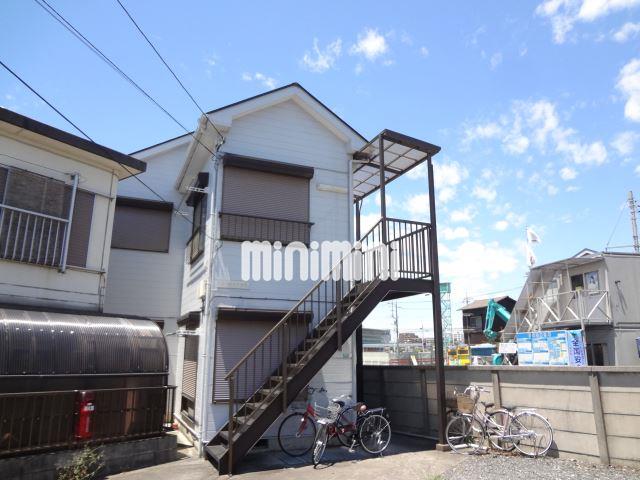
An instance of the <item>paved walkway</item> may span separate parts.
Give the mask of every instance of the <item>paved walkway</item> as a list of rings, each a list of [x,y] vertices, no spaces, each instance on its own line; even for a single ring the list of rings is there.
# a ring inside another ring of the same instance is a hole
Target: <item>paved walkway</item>
[[[465,457],[434,451],[432,442],[404,437],[397,435],[383,457],[373,457],[359,450],[351,454],[345,447],[328,448],[323,459],[325,463],[315,468],[311,464],[308,456],[301,459],[291,458],[281,452],[258,452],[248,455],[234,477],[240,480],[254,480],[271,479],[275,480],[322,479],[331,479],[375,480],[382,479],[405,480],[425,480],[441,474],[461,461]],[[110,480],[200,480],[218,478],[217,471],[204,459],[187,457],[178,461],[143,469],[111,476]]]

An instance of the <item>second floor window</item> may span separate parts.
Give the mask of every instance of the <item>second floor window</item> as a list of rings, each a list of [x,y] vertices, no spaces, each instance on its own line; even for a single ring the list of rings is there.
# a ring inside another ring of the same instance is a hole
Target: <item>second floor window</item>
[[[68,244],[65,264],[86,267],[94,203],[94,194],[79,189],[76,191],[74,213],[70,216],[70,208],[73,192],[72,186],[66,182],[14,167],[0,167],[0,258],[28,263],[59,267],[63,262],[65,240]],[[71,228],[67,227],[71,218]]]
[[[223,173],[223,191],[221,221],[221,235],[222,239],[239,241],[254,240],[280,241],[284,244],[294,241],[300,241],[308,244],[310,240],[309,205],[309,179],[296,176],[225,165]]]
[[[117,197],[112,238],[112,248],[168,253],[170,244],[171,221],[173,208],[173,203],[126,197]]]

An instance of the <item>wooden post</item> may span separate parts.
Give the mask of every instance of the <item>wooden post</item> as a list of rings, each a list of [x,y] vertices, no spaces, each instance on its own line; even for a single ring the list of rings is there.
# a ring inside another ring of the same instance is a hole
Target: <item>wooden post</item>
[[[600,460],[604,464],[610,464],[610,459],[608,447],[608,441],[607,437],[601,398],[598,372],[592,370],[589,374],[589,379],[596,430]]]

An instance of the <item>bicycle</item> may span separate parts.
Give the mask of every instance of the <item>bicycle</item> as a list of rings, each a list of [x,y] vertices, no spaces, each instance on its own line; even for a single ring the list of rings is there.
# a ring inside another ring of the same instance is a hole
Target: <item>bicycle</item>
[[[283,452],[293,457],[299,457],[309,452],[313,446],[317,430],[316,423],[319,417],[318,412],[324,410],[328,415],[328,409],[317,404],[308,403],[304,412],[294,412],[285,417],[280,424],[278,431],[278,443]],[[338,415],[335,427],[335,435],[343,446],[351,448],[351,438],[356,429],[356,421],[348,418],[351,412],[357,411],[354,405],[342,410]],[[347,404],[351,397],[347,395],[343,395],[332,400],[333,405],[342,403],[343,407]]]
[[[385,408],[367,409],[366,405],[359,403],[352,407],[344,408],[346,403],[335,398],[327,409],[327,416],[317,419],[318,427],[315,438],[312,459],[314,466],[319,465],[322,459],[327,445],[331,438],[336,437],[341,444],[348,447],[352,452],[358,445],[371,454],[380,454],[388,447],[391,436],[390,422],[385,418]],[[348,414],[355,414],[356,418],[354,423],[343,421]]]
[[[553,442],[553,429],[546,419],[532,409],[524,409],[515,414],[511,409],[504,408],[491,412],[487,410],[493,407],[493,403],[479,402],[485,408],[481,415],[477,408],[480,393],[486,389],[476,386],[471,386],[466,388],[464,394],[457,396],[460,413],[448,422],[445,432],[448,444],[454,452],[465,454],[475,454],[484,449],[484,442],[487,438],[493,448],[503,451],[510,451],[516,449],[526,456],[537,457],[545,455]]]

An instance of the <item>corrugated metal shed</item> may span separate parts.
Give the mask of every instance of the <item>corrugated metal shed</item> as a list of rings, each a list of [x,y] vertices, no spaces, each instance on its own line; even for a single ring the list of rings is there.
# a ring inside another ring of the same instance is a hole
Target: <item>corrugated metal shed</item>
[[[168,359],[166,343],[160,328],[153,321],[69,313],[59,313],[0,308],[0,375],[38,375],[42,376],[77,375],[139,374],[146,373],[166,374],[168,370]]]

